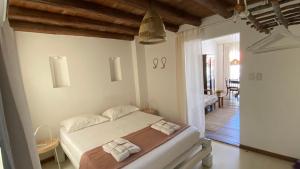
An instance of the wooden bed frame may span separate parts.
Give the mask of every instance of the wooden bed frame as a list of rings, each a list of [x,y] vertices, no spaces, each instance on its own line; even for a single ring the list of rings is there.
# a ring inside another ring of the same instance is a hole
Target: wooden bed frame
[[[191,169],[195,167],[201,160],[202,162],[202,166],[206,167],[207,168],[211,168],[213,164],[213,157],[211,153],[212,151],[211,140],[210,140],[206,138],[202,138],[189,150],[177,158],[170,164],[166,167],[163,169],[174,169],[175,167],[178,169]],[[195,149],[196,147],[197,151],[195,153]]]
[[[206,138],[201,138],[198,142],[194,144],[195,145],[175,159],[167,166],[163,169],[174,169],[176,166],[176,169],[191,169],[201,162],[202,160],[202,164],[204,167],[211,168],[213,163],[213,157],[211,154],[212,151],[211,140],[210,140]],[[70,152],[66,149],[65,145],[62,144],[61,146],[63,150],[67,157],[71,160],[70,156],[71,156]]]

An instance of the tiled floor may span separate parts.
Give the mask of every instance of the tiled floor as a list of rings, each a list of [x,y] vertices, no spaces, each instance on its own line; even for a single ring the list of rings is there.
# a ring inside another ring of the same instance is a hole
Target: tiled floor
[[[206,130],[206,137],[219,141],[235,145],[239,145],[240,143],[240,114],[239,99],[232,96],[231,98],[227,97],[224,98],[224,104],[223,108],[218,108],[214,111],[208,113],[215,114],[215,116],[220,115],[229,111],[233,113],[230,119],[225,123],[221,126],[215,131]],[[210,118],[210,122],[214,122],[212,118]],[[208,116],[209,114],[205,115]]]
[[[239,149],[239,148],[232,146],[216,142],[213,142],[213,167],[210,169],[292,169],[292,163],[274,158],[267,156],[251,152]],[[43,165],[43,169],[56,169],[58,168],[55,162],[48,162],[47,164]],[[74,169],[68,160],[62,164],[62,169]],[[195,169],[204,169],[201,165],[200,163],[199,166],[195,167]]]

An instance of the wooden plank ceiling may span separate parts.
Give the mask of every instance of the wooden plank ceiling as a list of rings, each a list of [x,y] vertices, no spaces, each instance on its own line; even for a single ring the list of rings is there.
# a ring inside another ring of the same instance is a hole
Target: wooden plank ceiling
[[[293,25],[300,24],[300,0],[269,0],[269,3],[254,6],[249,9],[250,13],[249,17],[248,18],[247,24],[258,31],[268,33],[275,27],[279,25],[284,25],[287,29],[289,25]]]
[[[62,0],[9,0],[9,21],[11,26],[18,31],[36,32],[43,33],[72,35],[98,37],[127,40],[133,40],[134,36],[138,34],[140,23],[149,6],[149,0]],[[222,15],[225,19],[233,16],[233,9],[236,0],[152,0],[151,3],[157,12],[159,13],[163,20],[167,30],[174,32],[178,31],[180,25],[187,24],[199,26],[202,18],[216,14]],[[266,25],[258,26],[261,18],[257,18],[257,16],[252,16],[253,22],[247,23],[261,31],[262,31]],[[289,19],[283,19],[286,15],[276,15],[275,17],[281,18],[284,24],[290,25]],[[259,0],[251,0],[249,3],[257,2]],[[275,24],[270,21],[270,25]]]

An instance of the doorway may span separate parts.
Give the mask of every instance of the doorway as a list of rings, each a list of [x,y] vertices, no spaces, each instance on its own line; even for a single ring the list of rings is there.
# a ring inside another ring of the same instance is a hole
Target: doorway
[[[240,98],[240,33],[233,34],[206,40],[202,42],[204,87],[205,103],[206,137],[218,141],[238,146],[240,142],[240,106],[239,102]]]

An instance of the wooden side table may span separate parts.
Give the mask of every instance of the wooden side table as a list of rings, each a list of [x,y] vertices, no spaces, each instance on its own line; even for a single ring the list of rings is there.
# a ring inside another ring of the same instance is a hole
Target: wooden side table
[[[218,104],[219,108],[222,108],[223,106],[224,98],[225,97],[221,95],[219,96],[218,97]]]
[[[39,142],[38,142],[37,146],[37,150],[39,154],[40,155],[48,152],[53,151],[55,152],[55,156],[58,164],[59,169],[61,169],[60,163],[58,159],[57,159],[58,157],[57,148],[59,145],[59,139],[57,138],[52,138],[54,139],[49,139]]]
[[[159,113],[157,110],[150,108],[145,108],[141,109],[141,111],[149,114],[156,115],[157,115],[158,117]]]

